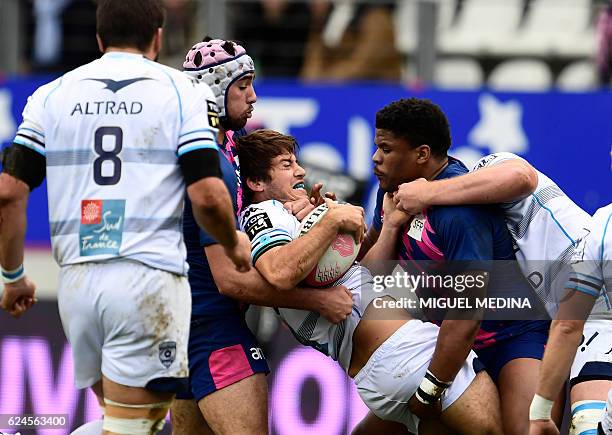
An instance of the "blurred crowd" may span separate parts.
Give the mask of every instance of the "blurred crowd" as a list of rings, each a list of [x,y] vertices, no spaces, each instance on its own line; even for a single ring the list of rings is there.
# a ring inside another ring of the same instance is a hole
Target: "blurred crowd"
[[[258,65],[259,76],[269,77],[300,78],[307,81],[335,80],[375,80],[398,81],[407,79],[406,69],[415,68],[410,61],[416,55],[397,47],[397,33],[407,31],[401,26],[414,26],[417,20],[407,23],[397,19],[397,10],[405,0],[164,0],[167,8],[165,35],[165,46],[161,60],[173,66],[180,66],[185,49],[203,37],[202,31],[206,27],[196,21],[203,16],[196,11],[208,1],[225,1],[228,35],[210,35],[227,37],[240,41],[247,47]],[[25,0],[20,4],[24,31],[22,72],[55,73],[69,70],[99,56],[96,41],[91,35],[95,34],[95,0]],[[612,59],[612,4],[610,0],[590,0],[592,4],[592,26],[597,48],[590,58],[599,84],[610,84]],[[453,0],[452,16],[457,17],[467,0]],[[544,59],[553,69],[559,60],[555,59]],[[489,58],[477,59],[485,68]],[[523,0],[526,10],[530,2],[539,0]],[[411,33],[416,38],[416,30]]]

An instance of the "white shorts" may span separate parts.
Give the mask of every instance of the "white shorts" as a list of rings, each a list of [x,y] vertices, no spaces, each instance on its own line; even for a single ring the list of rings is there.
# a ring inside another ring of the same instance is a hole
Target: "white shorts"
[[[572,385],[582,381],[600,379],[612,379],[612,321],[603,319],[588,319],[585,324],[582,340],[578,348],[571,368],[570,381]]]
[[[419,386],[430,364],[436,345],[439,327],[433,324],[413,319],[401,327],[376,350],[354,380],[361,398],[372,412],[381,419],[403,423],[411,433],[418,433],[419,418],[409,411],[407,404]],[[451,386],[442,397],[442,410],[446,409],[460,397],[476,376],[473,365],[476,354],[470,350],[470,354],[455,378]]]
[[[188,376],[187,350],[191,309],[191,294],[187,278],[149,267],[141,263],[129,260],[89,263],[62,267],[60,274],[58,303],[63,329],[72,348],[75,371],[75,383],[77,388],[87,388],[99,381],[102,374],[113,382],[132,387],[145,387],[150,381],[165,378],[148,386],[152,390],[175,392]]]

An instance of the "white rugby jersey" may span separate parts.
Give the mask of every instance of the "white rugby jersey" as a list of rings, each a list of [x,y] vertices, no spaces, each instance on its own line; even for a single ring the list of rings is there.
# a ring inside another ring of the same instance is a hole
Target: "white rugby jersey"
[[[69,72],[58,79],[39,88],[28,100],[14,142],[45,155],[51,237],[54,256],[60,266],[119,258],[129,258],[157,268],[180,274],[187,273],[186,252],[182,236],[182,216],[185,186],[177,158],[196,149],[216,148],[217,119],[215,99],[209,87],[194,82],[182,72],[148,60],[141,55],[110,51],[99,59]]]
[[[589,318],[612,320],[612,309],[610,305],[610,294],[612,287],[612,204],[598,210],[594,215],[588,232],[575,251],[572,260],[572,271],[570,275],[568,288],[590,295],[597,299],[594,307]]]
[[[332,324],[318,313],[304,310],[281,308],[275,310],[300,343],[312,347],[337,361],[344,370],[348,372],[352,351],[352,340],[354,332],[366,308],[375,297],[384,296],[380,293],[374,294],[372,276],[366,268],[354,264],[334,285],[344,285],[353,294],[353,309],[350,316],[340,324]],[[254,266],[261,255],[274,247],[288,244],[299,235],[299,221],[283,207],[282,203],[274,200],[270,200],[248,206],[240,215],[240,228],[247,233],[252,243],[252,258]]]
[[[537,170],[538,183],[534,192],[523,200],[502,204],[505,214],[506,222],[517,248],[516,256],[522,271],[544,304],[550,316],[554,318],[568,278],[570,261],[575,249],[586,234],[591,221],[591,216],[579,207],[548,177]],[[472,171],[498,164],[511,159],[523,159],[515,154],[503,152],[486,156],[477,162]],[[602,299],[608,296],[602,295]]]

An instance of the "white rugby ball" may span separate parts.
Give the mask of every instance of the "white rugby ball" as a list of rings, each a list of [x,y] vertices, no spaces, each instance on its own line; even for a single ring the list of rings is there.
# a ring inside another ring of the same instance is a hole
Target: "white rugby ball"
[[[307,286],[316,287],[321,287],[330,285],[341,277],[347,272],[354,262],[358,254],[360,246],[351,234],[347,234],[339,233],[323,255],[313,270],[307,276],[303,281]],[[329,209],[326,204],[322,204],[314,209],[303,219],[299,228],[299,236],[302,236],[312,229],[327,212]]]

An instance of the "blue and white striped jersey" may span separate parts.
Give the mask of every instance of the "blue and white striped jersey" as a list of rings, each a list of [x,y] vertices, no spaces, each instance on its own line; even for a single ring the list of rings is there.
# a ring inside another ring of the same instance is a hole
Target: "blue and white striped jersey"
[[[197,84],[182,72],[148,60],[141,55],[119,52],[109,52],[97,60],[78,68],[39,88],[28,100],[14,143],[33,149],[45,157],[53,254],[60,266],[119,258],[129,258],[156,268],[183,275],[187,272],[186,255],[181,226],[185,186],[177,158],[197,149],[210,148],[217,149],[216,139],[218,119],[212,91],[205,85]]]
[[[572,259],[572,269],[569,280],[569,288],[597,298],[589,319],[601,319],[612,320],[612,308],[609,303],[612,295],[612,203],[600,209],[597,210],[593,217],[587,236],[584,237],[576,250]]]
[[[276,309],[281,319],[289,328],[298,341],[319,351],[337,361],[344,370],[348,371],[353,348],[352,337],[366,308],[375,297],[386,295],[373,291],[373,278],[366,268],[354,264],[334,285],[344,285],[353,294],[353,310],[346,320],[338,324],[330,323],[318,313],[304,310],[281,308]],[[251,238],[253,265],[257,266],[256,262],[264,253],[275,247],[287,244],[299,236],[299,221],[283,207],[279,201],[270,200],[248,206],[240,215],[240,227]]]
[[[563,297],[570,269],[570,261],[575,250],[587,233],[592,217],[572,201],[551,179],[537,170],[538,183],[534,192],[523,200],[502,204],[507,225],[517,249],[516,256],[522,271],[544,304],[550,316],[554,318],[558,309],[558,303]],[[515,154],[503,152],[486,156],[477,162],[472,171],[493,166],[512,159],[524,160]]]

